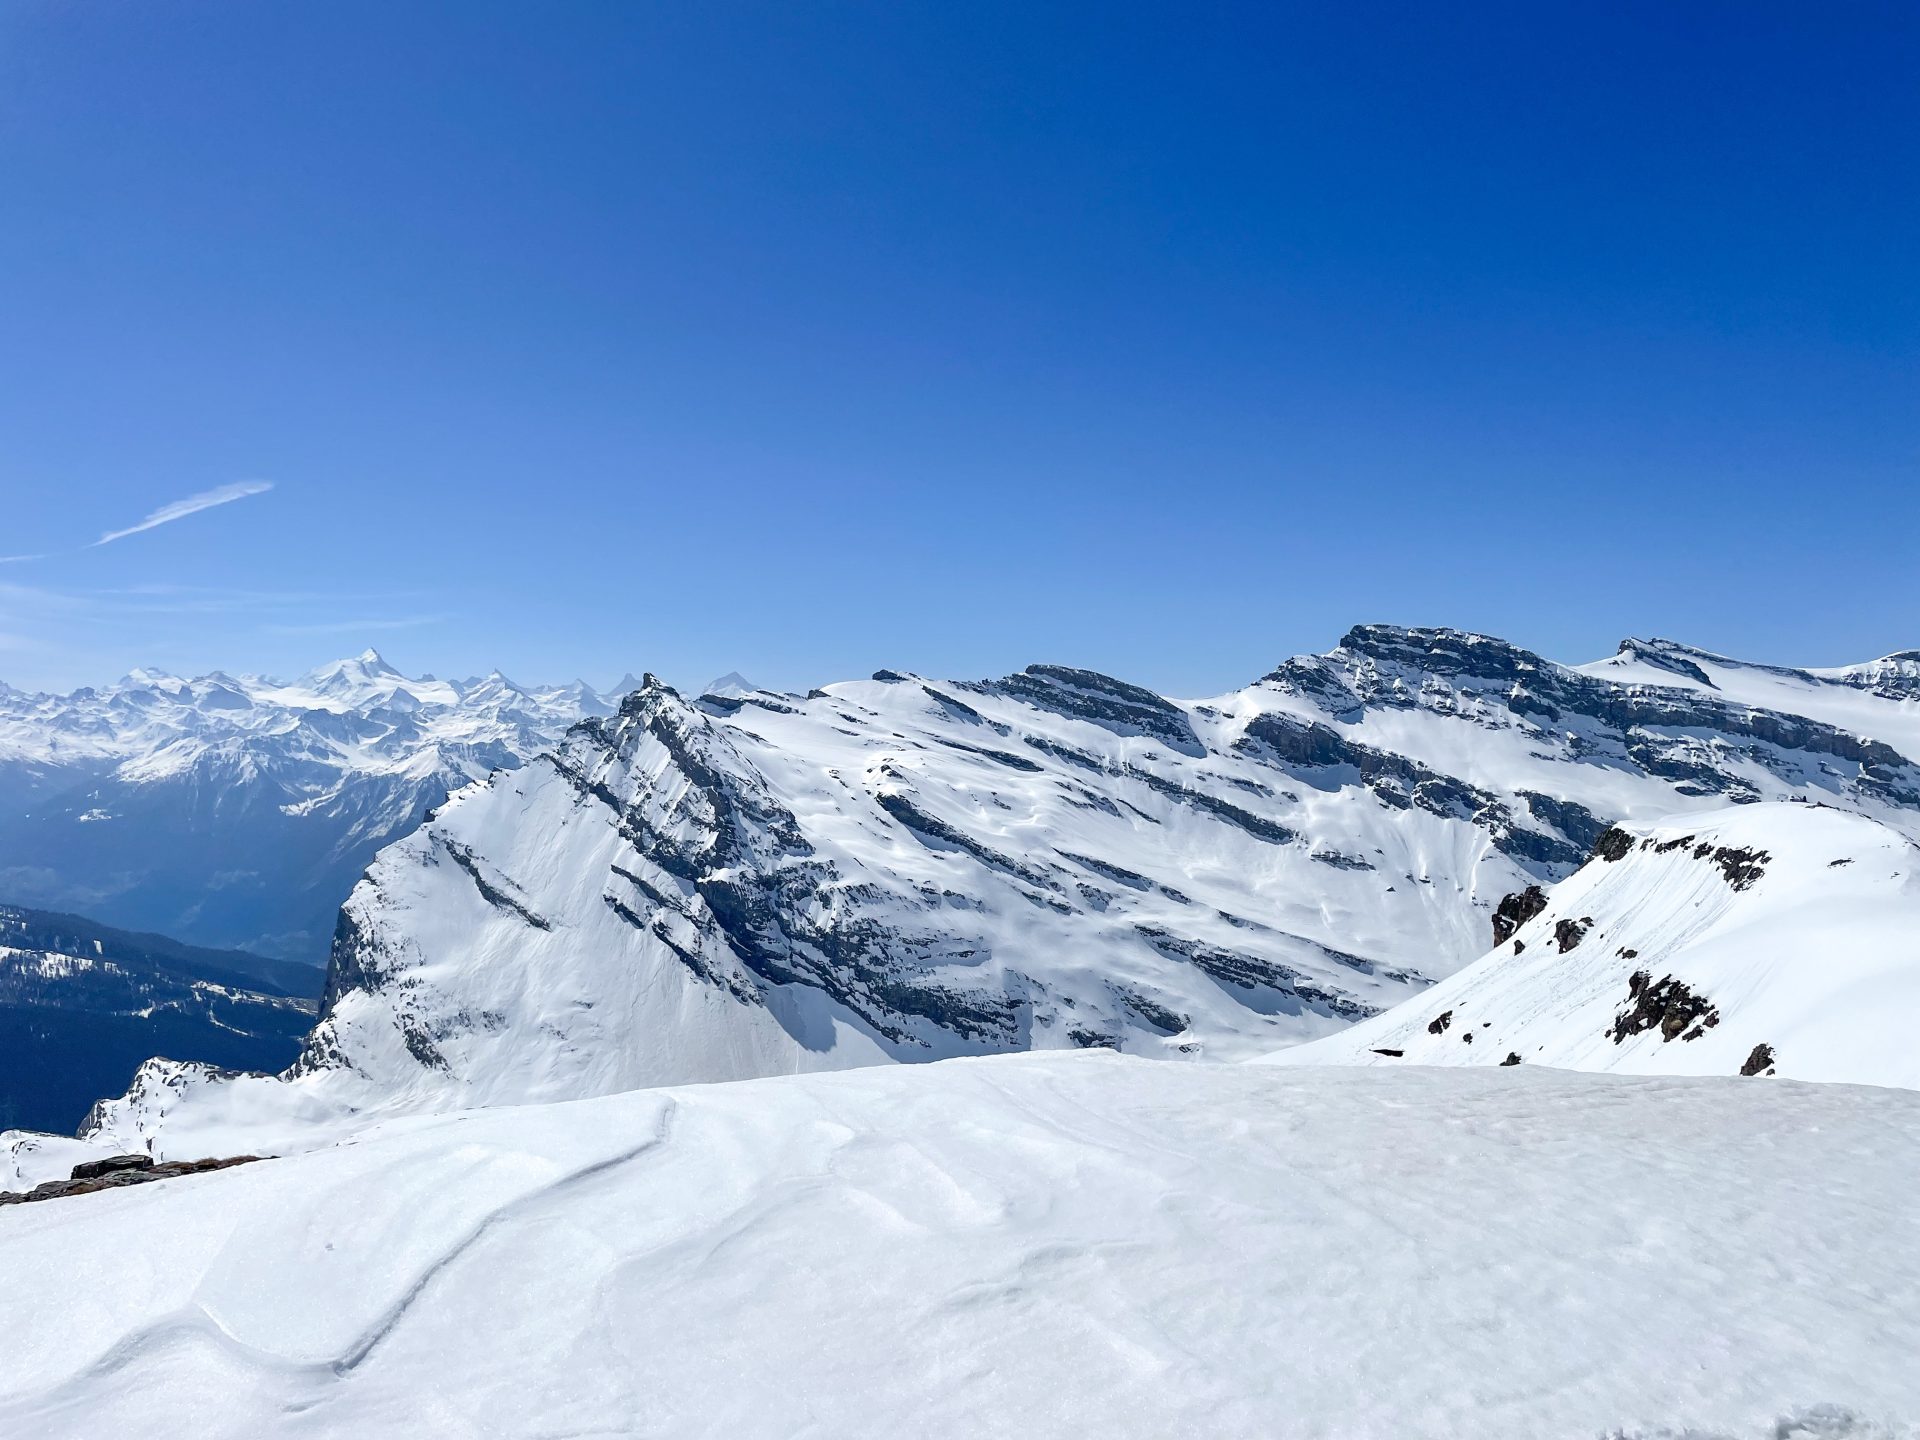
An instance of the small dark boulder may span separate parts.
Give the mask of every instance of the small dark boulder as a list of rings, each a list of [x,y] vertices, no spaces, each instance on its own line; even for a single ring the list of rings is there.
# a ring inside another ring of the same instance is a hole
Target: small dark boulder
[[[1444,1033],[1450,1025],[1453,1011],[1449,1010],[1442,1013],[1429,1023],[1427,1029],[1430,1034],[1438,1035]]]
[[[1495,945],[1503,944],[1514,935],[1516,931],[1543,911],[1547,904],[1546,894],[1540,886],[1532,885],[1521,891],[1507,895],[1499,903],[1491,917]]]
[[[1563,918],[1556,923],[1554,937],[1560,953],[1566,953],[1577,947],[1593,923],[1590,916],[1578,920]]]
[[[1601,834],[1594,847],[1593,856],[1609,862],[1617,862],[1631,852],[1635,843],[1632,836],[1618,827],[1612,827]]]
[[[1760,850],[1720,847],[1711,852],[1712,861],[1721,871],[1732,889],[1743,892],[1764,876],[1765,868],[1772,858],[1768,852]]]
[[[1664,1043],[1679,1039],[1691,1042],[1719,1023],[1719,1012],[1706,997],[1691,991],[1684,983],[1669,974],[1654,984],[1648,972],[1638,971],[1628,981],[1630,1006],[1618,1015],[1607,1034],[1617,1044],[1634,1035],[1657,1029]]]
[[[1509,1052],[1507,1056],[1500,1062],[1501,1068],[1521,1065],[1522,1060],[1517,1052]]]
[[[71,1178],[44,1182],[27,1192],[0,1192],[0,1207],[63,1198],[219,1170],[254,1162],[263,1157],[244,1155],[232,1157],[155,1163],[145,1156],[109,1157],[108,1161],[88,1162],[76,1167]],[[114,1166],[113,1161],[146,1163],[122,1163]]]
[[[1377,1047],[1371,1052],[1379,1055],[1394,1058],[1404,1057],[1404,1050],[1395,1048]]]
[[[1754,1076],[1770,1071],[1776,1061],[1770,1045],[1762,1043],[1755,1046],[1739,1071],[1742,1076]]]

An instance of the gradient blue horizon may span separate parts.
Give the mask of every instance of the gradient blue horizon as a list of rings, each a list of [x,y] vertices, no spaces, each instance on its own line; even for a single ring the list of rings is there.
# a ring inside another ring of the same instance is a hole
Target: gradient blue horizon
[[[1920,86],[1920,12],[1905,4],[1033,6],[236,3],[19,2],[0,12],[0,326],[0,555],[54,554],[0,565],[0,681],[65,688],[143,665],[288,673],[372,644],[405,669],[605,682],[631,668],[694,685],[726,670],[796,688],[891,667],[964,677],[1064,660],[1183,694],[1219,693],[1366,620],[1476,628],[1573,662],[1649,633],[1775,663],[1835,664],[1920,645]],[[170,502],[251,481],[273,488],[90,548]]]

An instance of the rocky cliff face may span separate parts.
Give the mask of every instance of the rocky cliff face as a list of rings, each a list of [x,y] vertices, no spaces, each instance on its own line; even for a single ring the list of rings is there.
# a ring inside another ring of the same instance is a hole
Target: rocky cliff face
[[[892,671],[798,696],[761,691],[688,700],[651,677],[612,716],[579,724],[553,754],[457,795],[413,834],[382,852],[340,915],[323,1021],[288,1081],[214,1082],[188,1068],[156,1068],[97,1117],[100,1134],[144,1142],[187,1113],[237,1127],[205,1153],[269,1149],[246,1117],[551,1100],[651,1084],[1031,1048],[1106,1047],[1173,1058],[1257,1054],[1341,1029],[1404,1000],[1484,952],[1500,899],[1568,876],[1613,825],[1762,799],[1814,799],[1911,829],[1920,821],[1920,773],[1903,752],[1869,731],[1734,699],[1697,680],[1672,684],[1565,668],[1494,639],[1448,631],[1358,627],[1330,654],[1292,660],[1250,688],[1205,702],[1179,702],[1089,671],[1042,665],[996,681],[938,682]],[[1899,734],[1907,702],[1848,686],[1838,688]]]

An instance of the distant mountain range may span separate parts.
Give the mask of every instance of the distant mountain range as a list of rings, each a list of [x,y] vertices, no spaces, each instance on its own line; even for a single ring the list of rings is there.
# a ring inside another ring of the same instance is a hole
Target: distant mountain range
[[[376,851],[415,827],[450,791],[549,747],[581,717],[610,715],[621,691],[597,692],[585,684],[521,687],[498,673],[459,681],[406,677],[371,650],[289,682],[216,672],[189,680],[141,669],[114,685],[61,695],[25,693],[0,684],[0,900],[84,913],[108,923],[167,933],[182,940],[316,963],[324,960],[339,904]]]
[[[158,1061],[94,1117],[95,1143],[193,1155],[268,1150],[386,1113],[565,1099],[650,1085],[1030,1049],[1108,1048],[1171,1059],[1252,1057],[1333,1033],[1411,1000],[1511,936],[1514,900],[1571,876],[1616,827],[1721,826],[1728,807],[1757,803],[1797,834],[1795,815],[1845,811],[1864,829],[1830,859],[1894,853],[1920,831],[1920,654],[1822,672],[1749,665],[1669,642],[1626,641],[1613,658],[1576,668],[1464,631],[1357,626],[1328,654],[1293,658],[1244,690],[1183,702],[1092,671],[1042,664],[996,680],[940,681],[893,671],[808,692],[685,696],[649,676],[607,717],[589,719],[534,762],[465,790],[380,854],[341,912],[320,1023],[287,1077],[233,1079]],[[1691,932],[1683,924],[1644,949],[1655,987]],[[1595,990],[1638,1005],[1609,963]],[[1518,1026],[1514,1010],[1490,1005],[1480,1020]],[[1812,905],[1841,892],[1795,880]],[[1665,874],[1651,857],[1621,872]]]

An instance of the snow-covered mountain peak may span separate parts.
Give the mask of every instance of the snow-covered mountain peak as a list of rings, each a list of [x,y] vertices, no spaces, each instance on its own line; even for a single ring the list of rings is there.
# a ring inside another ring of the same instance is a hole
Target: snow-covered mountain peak
[[[1904,700],[1920,703],[1920,650],[1902,650],[1873,661],[1831,670],[1810,671],[1816,677],[1868,691],[1882,698]]]
[[[167,672],[147,667],[137,667],[126,674],[114,688],[121,690],[143,690],[174,694],[186,688],[188,682]],[[83,690],[76,690],[73,695],[97,693],[89,686]]]

